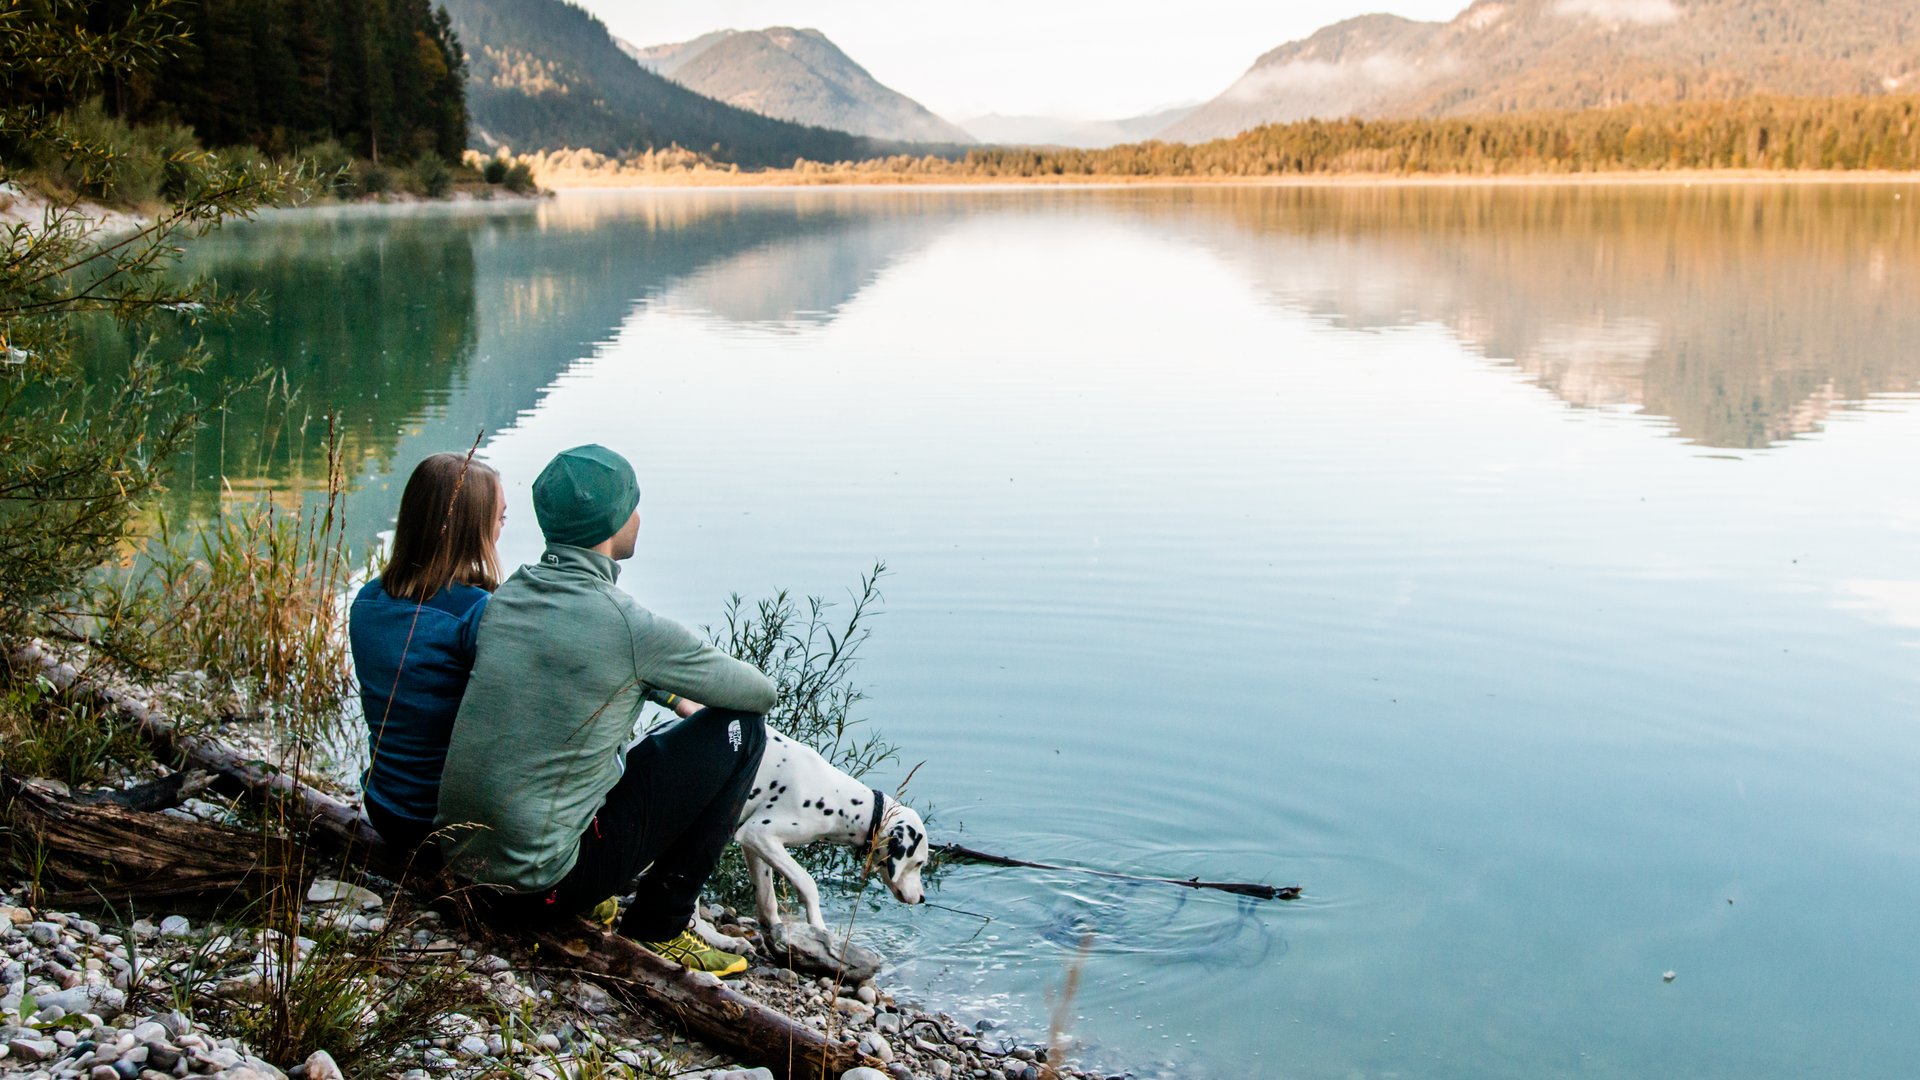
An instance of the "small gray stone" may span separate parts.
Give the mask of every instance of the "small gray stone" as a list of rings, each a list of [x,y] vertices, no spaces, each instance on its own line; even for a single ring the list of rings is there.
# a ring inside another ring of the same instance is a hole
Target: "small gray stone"
[[[32,923],[28,928],[27,935],[32,943],[39,946],[53,946],[60,938],[60,927],[50,922],[41,921]]]
[[[305,1060],[304,1067],[306,1080],[344,1080],[343,1074],[329,1053],[323,1050],[316,1050]]]
[[[877,1058],[884,1063],[891,1063],[895,1057],[892,1047],[884,1037],[877,1033],[869,1033],[862,1037],[858,1045],[859,1051],[864,1054]]]
[[[135,1041],[141,1043],[151,1043],[164,1041],[168,1036],[168,1031],[164,1026],[157,1022],[150,1020],[135,1026],[130,1032]]]
[[[120,1080],[136,1080],[143,1070],[140,1064],[123,1058],[115,1063],[113,1067]]]
[[[107,985],[87,986],[81,985],[37,999],[43,1011],[50,1006],[60,1007],[67,1015],[96,1011],[109,1015],[118,1013],[125,1006],[126,996],[123,992]]]
[[[456,1047],[457,1052],[462,1056],[469,1058],[480,1058],[490,1056],[488,1041],[476,1035],[467,1035],[460,1040]]]
[[[575,982],[565,989],[565,995],[581,1010],[594,1015],[602,1015],[614,1010],[615,1006],[610,994],[600,987],[587,982]]]
[[[147,1065],[159,1071],[171,1071],[182,1056],[179,1050],[163,1042],[156,1042],[143,1048],[147,1054]]]
[[[171,915],[163,919],[159,925],[158,930],[159,934],[164,937],[183,937],[191,934],[191,925],[188,919],[183,916]]]
[[[860,1066],[848,1070],[841,1074],[840,1080],[888,1080],[887,1075],[875,1069],[864,1066]]]
[[[89,1072],[90,1080],[122,1080],[121,1075],[113,1065],[94,1065]]]
[[[874,1017],[874,1026],[876,1030],[884,1034],[897,1034],[902,1030],[903,1020],[899,1013],[880,1013]]]
[[[870,983],[862,983],[856,990],[856,997],[862,1002],[869,1005],[875,1005],[879,996],[875,987]]]
[[[752,1069],[715,1071],[709,1074],[709,1080],[775,1080],[771,1070],[764,1067],[757,1067]]]
[[[176,1010],[154,1015],[152,1021],[161,1025],[165,1030],[167,1035],[176,1039],[187,1034],[191,1031],[191,1022],[185,1015]]]
[[[422,1060],[427,1067],[433,1069],[445,1069],[450,1068],[455,1064],[453,1056],[444,1050],[434,1047],[423,1052]]]
[[[58,1045],[54,1041],[28,1038],[16,1038],[8,1043],[11,1058],[26,1063],[36,1063],[52,1059],[58,1052]]]
[[[914,1080],[914,1075],[911,1069],[903,1063],[896,1062],[888,1066],[888,1073],[896,1080]]]

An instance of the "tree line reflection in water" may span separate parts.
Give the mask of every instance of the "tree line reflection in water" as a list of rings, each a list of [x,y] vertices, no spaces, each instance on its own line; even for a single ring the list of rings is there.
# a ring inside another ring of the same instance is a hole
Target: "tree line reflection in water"
[[[531,207],[287,213],[201,241],[188,264],[259,303],[208,334],[220,363],[197,379],[204,393],[266,365],[275,373],[267,388],[247,392],[203,431],[172,498],[174,511],[205,516],[229,495],[271,490],[292,501],[325,479],[325,413],[336,413],[362,536],[385,524],[411,460],[509,426],[644,304],[671,306],[746,332],[804,333],[833,321],[865,288],[972,216],[1091,214],[1206,247],[1274,304],[1358,333],[1437,325],[1491,361],[1512,366],[1571,407],[1647,413],[1677,437],[1707,447],[1749,450],[1787,444],[1879,396],[1920,390],[1920,214],[1910,185],[1629,187],[1174,188],[1113,190],[673,193],[573,196]],[[81,327],[90,364],[114,364],[135,344],[96,323]]]

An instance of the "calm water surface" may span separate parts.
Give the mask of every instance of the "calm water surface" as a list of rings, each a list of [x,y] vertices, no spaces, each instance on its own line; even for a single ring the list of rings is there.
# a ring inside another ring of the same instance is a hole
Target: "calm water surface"
[[[942,836],[1031,858],[1170,875],[1304,884],[1304,901],[1272,905],[1065,874],[954,867],[932,899],[960,911],[836,901],[897,959],[895,979],[928,1002],[1035,1036],[1084,934],[1092,941],[1071,1026],[1096,1062],[1190,1077],[1896,1077],[1919,1060],[1920,866],[1920,190],[1703,186],[1647,189],[727,192],[572,195],[535,207],[301,213],[226,232],[196,249],[195,264],[267,299],[216,342],[234,370],[269,360],[299,393],[236,411],[203,439],[177,499],[203,512],[230,490],[297,489],[320,476],[318,412],[339,408],[353,469],[355,534],[369,542],[389,523],[406,470],[424,453],[472,444],[509,479],[511,561],[539,550],[527,485],[553,452],[592,439],[629,454],[642,475],[643,546],[621,582],[649,606],[693,624],[712,620],[730,591],[839,593],[877,558],[893,570],[865,668],[871,719],[921,767],[910,788]]]

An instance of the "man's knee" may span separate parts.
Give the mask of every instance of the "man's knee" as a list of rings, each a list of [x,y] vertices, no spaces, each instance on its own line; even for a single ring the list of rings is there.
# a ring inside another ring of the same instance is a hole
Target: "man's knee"
[[[767,740],[766,717],[761,714],[710,707],[702,712],[711,722],[724,725],[730,747],[737,754],[756,765],[764,751]]]

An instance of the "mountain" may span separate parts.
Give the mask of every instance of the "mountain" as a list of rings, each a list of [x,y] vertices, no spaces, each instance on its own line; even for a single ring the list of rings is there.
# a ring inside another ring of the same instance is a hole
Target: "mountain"
[[[737,33],[733,30],[717,30],[685,42],[642,47],[620,38],[614,38],[618,47],[642,66],[660,75],[671,78],[681,63],[722,40]]]
[[[1188,104],[1123,119],[1083,121],[1053,117],[991,114],[961,121],[959,126],[980,142],[1003,145],[1056,146],[1093,149],[1140,141],[1149,138],[1193,112],[1199,106]]]
[[[623,50],[639,64],[702,95],[775,118],[885,139],[952,144],[973,142],[967,132],[879,82],[818,30],[775,27],[762,30],[713,32],[685,43],[640,47],[623,44]]]
[[[1158,135],[1165,140],[1191,142],[1227,136],[1260,124],[1332,117],[1443,117],[1731,98],[1760,94],[1802,96],[1869,95],[1920,90],[1920,5],[1910,0],[1478,0],[1449,23],[1426,23],[1380,14],[1347,20],[1266,53],[1227,91]]]
[[[443,0],[467,56],[467,102],[472,144],[489,150],[505,144],[516,150],[590,148],[611,154],[675,144],[749,167],[788,166],[801,157],[817,161],[857,160],[897,153],[927,154],[927,146],[869,139],[837,131],[785,122],[704,97],[641,66],[623,52],[599,20],[565,0]]]

